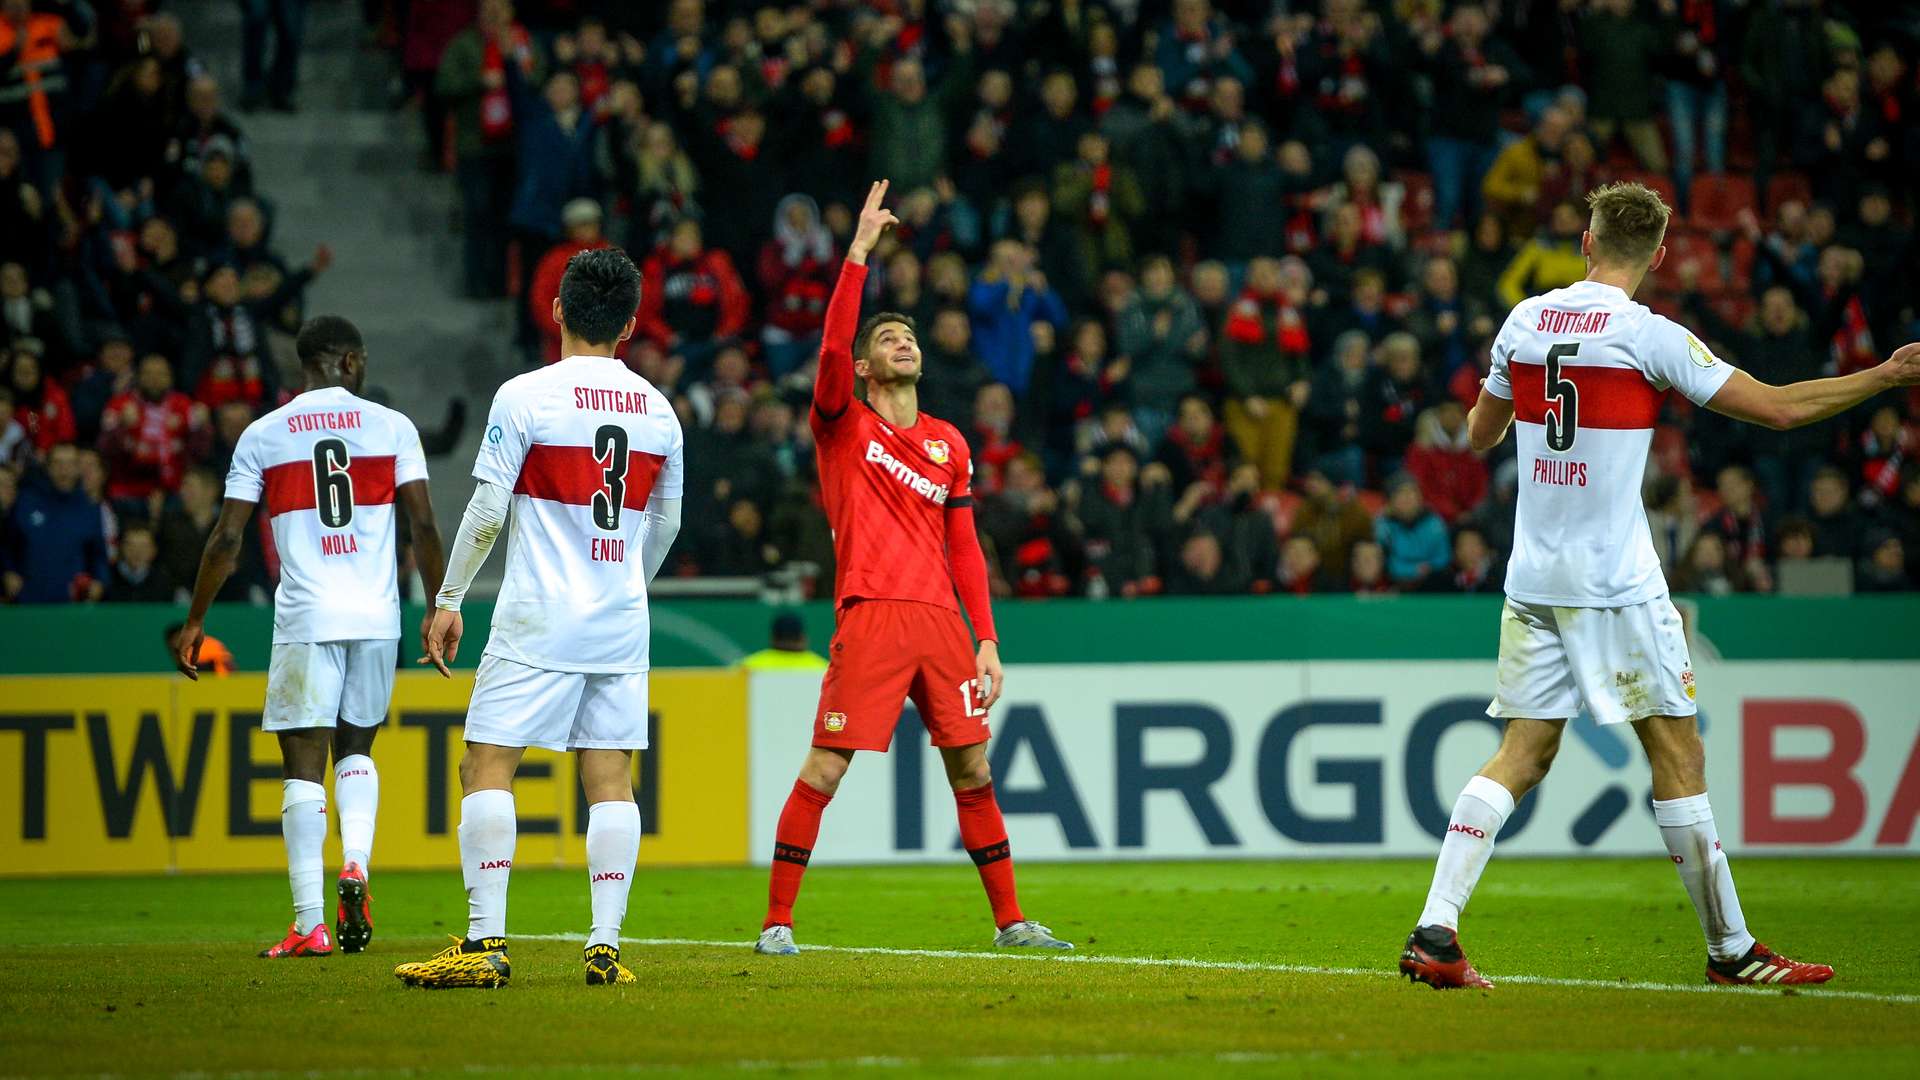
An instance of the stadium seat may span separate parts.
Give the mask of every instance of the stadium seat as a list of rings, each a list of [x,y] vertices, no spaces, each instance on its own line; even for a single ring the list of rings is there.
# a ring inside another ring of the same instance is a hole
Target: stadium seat
[[[1743,175],[1701,175],[1694,178],[1690,186],[1689,203],[1689,224],[1695,228],[1729,231],[1737,227],[1737,215],[1743,208],[1759,211],[1753,179]]]
[[[1797,172],[1784,172],[1773,175],[1768,184],[1766,209],[1769,214],[1776,211],[1781,204],[1789,199],[1805,203],[1812,199],[1812,188],[1808,178],[1805,174]]]

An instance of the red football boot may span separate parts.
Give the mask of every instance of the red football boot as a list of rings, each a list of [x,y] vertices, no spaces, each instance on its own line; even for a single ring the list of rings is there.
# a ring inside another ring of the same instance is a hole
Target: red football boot
[[[1475,970],[1465,957],[1454,930],[1445,926],[1432,925],[1417,928],[1408,938],[1399,963],[1400,970],[1412,981],[1424,983],[1436,989],[1475,988],[1492,988],[1494,984]]]
[[[260,952],[259,956],[263,958],[318,957],[331,955],[333,951],[333,940],[326,923],[320,922],[310,931],[303,935],[290,925],[286,936],[281,942]]]
[[[1708,981],[1713,984],[1741,986],[1768,985],[1804,985],[1825,983],[1834,977],[1834,969],[1828,965],[1799,962],[1780,955],[1763,943],[1757,943],[1744,957],[1726,961],[1710,959],[1706,971]]]
[[[335,937],[342,953],[358,953],[365,950],[372,936],[371,905],[370,892],[364,870],[358,864],[350,863],[342,870],[337,883],[338,902],[335,929]]]

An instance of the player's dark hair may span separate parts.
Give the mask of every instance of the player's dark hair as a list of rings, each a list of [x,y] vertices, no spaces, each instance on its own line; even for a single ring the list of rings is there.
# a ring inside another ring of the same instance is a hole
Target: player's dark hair
[[[897,312],[886,311],[874,314],[862,322],[855,336],[853,347],[853,355],[857,360],[866,358],[875,332],[880,325],[888,323],[901,323],[918,338],[917,324],[911,316]]]
[[[328,364],[335,363],[349,352],[364,351],[363,338],[355,325],[345,318],[335,315],[321,315],[308,320],[301,328],[296,340],[296,350],[303,369],[311,372],[318,371]]]
[[[624,252],[616,248],[601,248],[582,251],[571,258],[562,277],[558,294],[565,329],[580,342],[597,345],[610,345],[618,342],[628,320],[635,316],[641,299],[641,273]]]

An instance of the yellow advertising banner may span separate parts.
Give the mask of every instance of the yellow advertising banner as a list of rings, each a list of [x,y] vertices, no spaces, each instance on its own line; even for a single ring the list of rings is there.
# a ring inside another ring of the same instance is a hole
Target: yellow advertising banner
[[[0,875],[283,869],[279,823],[281,777],[277,739],[258,729],[266,676],[246,674],[196,681],[157,675],[0,677]],[[736,671],[659,671],[650,676],[651,749],[635,756],[635,791],[643,822],[642,864],[736,864],[746,860],[748,831],[746,677]],[[400,672],[389,717],[373,746],[381,792],[373,860],[384,867],[456,868],[461,727],[474,675],[457,671],[451,681],[425,672]],[[572,756],[530,749],[517,777],[518,865],[583,866],[587,815]],[[329,866],[340,861],[336,823],[329,840]]]

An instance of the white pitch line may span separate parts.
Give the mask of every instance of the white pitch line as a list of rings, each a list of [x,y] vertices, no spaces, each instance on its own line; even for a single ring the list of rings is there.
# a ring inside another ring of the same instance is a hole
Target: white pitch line
[[[1399,972],[1387,969],[1320,966],[1248,961],[1228,961],[1170,957],[1141,957],[1072,953],[999,952],[830,945],[806,945],[802,952],[812,951],[963,960],[1061,963],[1374,978],[1399,977]],[[1706,984],[1681,984],[1569,978],[1529,975],[1489,975],[1497,983],[1589,989],[1715,994],[1744,994],[1777,997],[1787,988],[1731,987]],[[1810,998],[1855,1000],[1897,1004],[1920,1004],[1920,995],[1834,989],[1794,988],[1796,994]],[[753,942],[670,938],[622,937],[622,943],[651,947],[749,948]],[[512,936],[527,940],[585,942],[585,934],[527,934]]]

